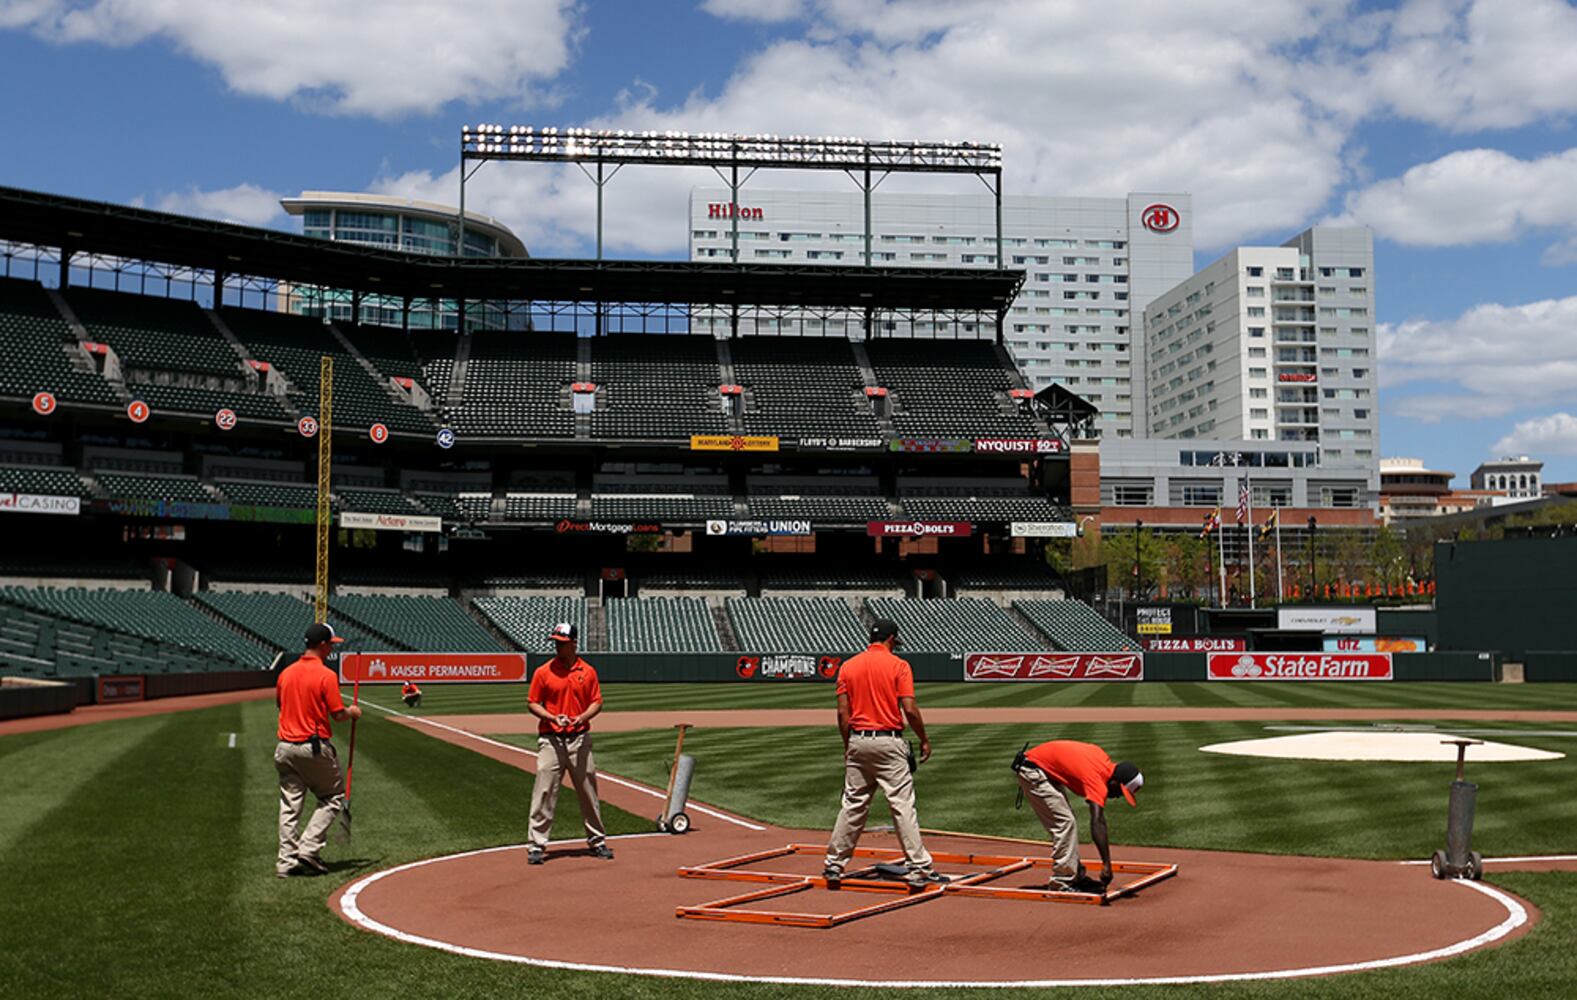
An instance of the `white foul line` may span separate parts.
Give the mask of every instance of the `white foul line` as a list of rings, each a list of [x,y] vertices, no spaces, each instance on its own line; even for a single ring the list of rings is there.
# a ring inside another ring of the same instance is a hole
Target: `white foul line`
[[[1185,976],[1044,980],[975,981],[934,981],[868,980],[779,976],[764,976],[567,962],[471,948],[398,930],[365,914],[358,905],[359,894],[379,880],[417,867],[496,852],[524,849],[526,844],[483,849],[416,861],[364,877],[349,886],[339,900],[340,909],[350,921],[366,929],[404,942],[431,947],[460,955],[563,970],[617,973],[696,980],[806,985],[907,988],[1031,988],[1222,983],[1236,981],[1288,979],[1391,968],[1443,959],[1491,944],[1528,922],[1527,911],[1517,900],[1492,887],[1470,881],[1456,882],[1499,901],[1508,912],[1505,920],[1478,935],[1430,951],[1352,963],[1281,970]]]
[[[228,738],[228,748],[234,749],[236,747],[237,733],[233,732],[230,732]]]
[[[469,731],[432,720],[407,714],[369,701],[365,704],[390,714],[422,724],[445,730],[489,745],[525,755],[536,757],[536,753],[518,746],[473,733]],[[764,831],[766,827],[727,815],[692,801],[687,804],[686,811],[698,813],[722,820],[753,831]],[[605,781],[628,788],[659,799],[667,799],[665,793],[600,770],[597,775],[599,781]]]
[[[1517,857],[1481,858],[1482,864],[1500,864],[1542,862],[1577,861],[1577,854],[1564,854],[1560,855],[1526,856]],[[1431,865],[1431,860],[1405,860],[1398,863],[1405,865]]]

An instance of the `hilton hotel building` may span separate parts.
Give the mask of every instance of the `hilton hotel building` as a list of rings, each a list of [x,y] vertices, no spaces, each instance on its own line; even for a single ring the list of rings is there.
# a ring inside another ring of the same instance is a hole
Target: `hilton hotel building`
[[[1122,198],[1004,197],[1002,214],[1005,267],[1026,272],[1025,284],[1003,324],[1007,346],[1035,391],[1057,381],[1099,407],[1104,437],[1145,437],[1147,379],[1140,321],[1150,301],[1194,275],[1191,196],[1173,193],[1134,193]],[[739,206],[730,206],[727,188],[697,188],[690,195],[690,259],[729,259],[732,214],[738,215],[740,258],[743,262],[861,264],[864,250],[864,200],[860,192],[741,190]],[[995,201],[987,194],[877,194],[872,197],[872,265],[997,268]],[[740,322],[740,334],[859,336],[860,316],[793,310],[776,317]],[[980,337],[990,331],[919,319],[901,333],[919,337]],[[697,331],[723,333],[730,320],[698,312]]]

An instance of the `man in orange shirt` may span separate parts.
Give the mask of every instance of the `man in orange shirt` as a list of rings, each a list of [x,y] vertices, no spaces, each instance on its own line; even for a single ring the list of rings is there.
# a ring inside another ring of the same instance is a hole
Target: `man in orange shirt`
[[[420,707],[422,696],[422,692],[418,685],[412,680],[406,680],[402,685],[402,700],[409,707],[415,708]]]
[[[530,818],[528,864],[542,864],[553,823],[559,789],[564,773],[568,771],[578,798],[591,855],[608,861],[614,857],[602,824],[589,722],[603,709],[600,687],[594,667],[578,657],[578,629],[571,623],[559,623],[550,634],[556,645],[556,656],[535,669],[528,692],[528,710],[539,719],[538,752]]]
[[[280,790],[279,827],[279,850],[276,865],[277,877],[326,874],[328,869],[319,856],[330,828],[345,806],[344,781],[332,739],[330,720],[360,719],[360,706],[343,704],[337,675],[323,663],[341,639],[327,623],[314,623],[305,632],[305,652],[279,674],[276,685],[276,701],[279,713],[276,751],[274,755]],[[319,802],[303,833],[297,834],[306,794],[310,790]]]
[[[948,881],[936,872],[921,839],[915,804],[912,758],[903,734],[906,719],[920,741],[920,762],[929,759],[931,748],[916,701],[911,666],[892,652],[899,645],[898,624],[888,619],[877,619],[870,628],[868,649],[850,658],[840,667],[837,680],[838,722],[845,749],[845,785],[840,813],[829,841],[823,874],[831,889],[837,887],[864,827],[875,788],[880,788],[889,805],[908,869],[907,881],[914,890]]]
[[[1130,762],[1113,762],[1105,751],[1092,743],[1056,739],[1026,750],[1015,757],[1013,766],[1019,783],[1053,842],[1054,869],[1048,888],[1060,891],[1103,892],[1113,879],[1105,807],[1107,800],[1120,794],[1132,807],[1137,805],[1134,793],[1143,785],[1143,774]],[[1077,820],[1071,805],[1072,795],[1080,795],[1089,803],[1091,836],[1104,864],[1099,881],[1090,878],[1078,856]]]

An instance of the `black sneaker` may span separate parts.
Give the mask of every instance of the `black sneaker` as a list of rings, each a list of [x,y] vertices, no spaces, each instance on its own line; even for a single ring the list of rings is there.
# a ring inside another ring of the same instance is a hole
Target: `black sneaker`
[[[545,854],[541,849],[535,848],[528,849],[527,863],[530,865],[542,865],[545,861]]]
[[[829,889],[835,889],[840,888],[843,877],[843,870],[838,867],[829,865],[823,868],[822,877],[826,882]]]
[[[937,872],[933,869],[922,871],[912,871],[905,880],[912,888],[927,888],[933,885],[942,885],[951,882],[948,877]]]
[[[614,851],[605,844],[600,844],[591,849],[591,856],[603,860],[614,860]]]
[[[293,874],[310,877],[328,875],[329,869],[319,858],[308,856],[299,856],[293,870]]]

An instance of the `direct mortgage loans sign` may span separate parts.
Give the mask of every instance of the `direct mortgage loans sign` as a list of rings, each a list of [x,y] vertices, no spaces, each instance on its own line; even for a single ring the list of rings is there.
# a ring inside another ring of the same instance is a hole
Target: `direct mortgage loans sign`
[[[1207,655],[1207,676],[1209,680],[1255,681],[1393,680],[1393,661],[1389,653],[1246,653],[1211,653]]]
[[[340,676],[343,683],[400,683],[411,681],[418,683],[473,682],[520,682],[526,679],[528,672],[527,656],[517,653],[430,653],[374,652],[370,653],[345,653],[340,656]]]

